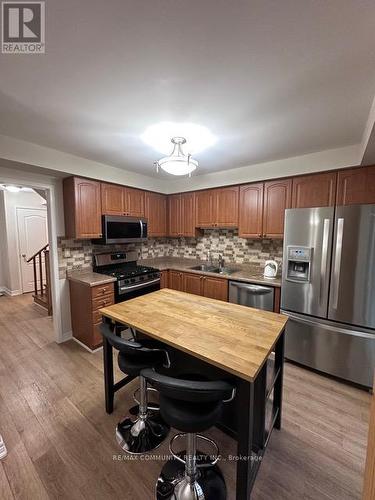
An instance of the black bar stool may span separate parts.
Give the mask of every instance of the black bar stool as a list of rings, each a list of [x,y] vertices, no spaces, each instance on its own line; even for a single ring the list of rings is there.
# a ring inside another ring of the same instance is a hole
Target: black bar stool
[[[168,424],[182,432],[174,436],[170,443],[170,451],[173,458],[167,461],[162,470],[156,485],[156,500],[226,500],[226,487],[224,478],[219,468],[216,464],[219,459],[219,452],[218,447],[214,441],[197,433],[210,429],[219,419],[224,402],[230,402],[235,397],[235,389],[230,383],[223,381],[208,381],[184,380],[162,375],[151,369],[144,369],[140,374],[160,392],[160,411],[163,418]],[[197,451],[197,438],[213,444],[217,457],[213,460]],[[184,436],[188,439],[186,452],[175,453],[172,448],[175,440]],[[185,455],[185,459],[181,458]]]
[[[158,447],[165,439],[169,433],[170,427],[162,418],[158,408],[149,406],[147,395],[148,388],[145,378],[139,374],[145,368],[170,367],[170,362],[168,352],[160,348],[158,343],[151,340],[142,340],[142,343],[130,340],[126,340],[113,333],[109,325],[103,323],[100,327],[101,334],[108,340],[111,345],[119,351],[118,358],[119,367],[122,372],[131,376],[139,376],[140,384],[138,413],[135,420],[128,416],[116,426],[116,439],[121,448],[126,452],[132,454],[141,454],[152,450]],[[131,409],[129,413],[133,413]]]

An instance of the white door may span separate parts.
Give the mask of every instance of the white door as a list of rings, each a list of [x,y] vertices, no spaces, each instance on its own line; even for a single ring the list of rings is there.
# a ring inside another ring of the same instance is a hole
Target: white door
[[[17,208],[17,216],[20,262],[22,289],[23,293],[34,291],[34,280],[33,263],[25,262],[48,243],[47,214],[47,210],[42,208]],[[38,288],[40,284],[39,275],[39,264],[37,268]],[[43,273],[44,273],[44,258],[43,260]],[[45,276],[43,275],[45,282]]]

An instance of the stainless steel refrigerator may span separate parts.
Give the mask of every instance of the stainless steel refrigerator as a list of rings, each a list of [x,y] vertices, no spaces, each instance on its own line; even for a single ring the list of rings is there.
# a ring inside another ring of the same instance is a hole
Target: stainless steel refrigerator
[[[289,359],[318,370],[367,387],[372,387],[375,364],[375,205],[355,205],[347,206],[286,210],[285,221],[281,307],[283,313],[289,316],[286,331],[285,356]]]

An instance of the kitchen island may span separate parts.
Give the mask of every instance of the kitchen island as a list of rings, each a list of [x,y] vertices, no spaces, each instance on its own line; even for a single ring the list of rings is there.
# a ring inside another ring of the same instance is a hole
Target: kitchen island
[[[236,386],[236,398],[226,406],[218,426],[237,440],[237,475],[236,500],[248,500],[258,470],[273,428],[281,429],[284,346],[284,331],[287,318],[281,315],[167,289],[159,291],[101,309],[104,320],[129,326],[141,334],[162,341],[171,354],[172,365],[168,372],[172,375],[180,373],[199,373],[213,379],[227,379]],[[114,391],[126,384],[126,378],[115,385],[113,379],[113,355],[111,346],[105,340],[104,349],[106,400],[106,408],[109,413],[113,410]]]

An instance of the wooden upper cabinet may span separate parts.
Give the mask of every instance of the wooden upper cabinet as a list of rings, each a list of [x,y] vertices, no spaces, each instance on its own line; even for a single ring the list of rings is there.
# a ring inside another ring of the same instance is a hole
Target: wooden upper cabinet
[[[215,217],[214,203],[215,201],[214,190],[197,191],[195,195],[196,215],[196,223],[197,227],[206,228],[215,226],[214,215]]]
[[[239,218],[239,236],[245,238],[261,238],[263,233],[263,205],[264,183],[254,183],[252,184],[244,185],[240,187]]]
[[[195,193],[193,192],[191,193],[187,193],[181,194],[181,203],[180,220],[182,236],[187,237],[196,237],[195,214]]]
[[[195,193],[185,193],[183,194],[170,195],[168,198],[168,234],[172,237],[193,237],[196,235],[195,218]]]
[[[137,217],[145,217],[145,192],[141,190],[127,187],[124,190],[124,211],[126,215]]]
[[[141,190],[105,183],[101,183],[102,213],[106,215],[125,215],[137,217],[145,217],[145,192]]]
[[[168,235],[171,237],[177,237],[181,236],[182,229],[181,228],[181,195],[177,194],[178,195],[172,195],[168,196]]]
[[[106,215],[124,215],[124,189],[122,186],[104,183],[101,183],[101,193],[102,213]]]
[[[270,238],[283,238],[284,230],[285,209],[291,208],[292,188],[292,179],[285,179],[283,180],[269,181],[264,183],[263,219],[263,237]]]
[[[84,239],[98,238],[102,236],[101,213],[101,198],[100,183],[92,180],[75,177],[64,178],[63,184],[65,225],[65,234],[67,238]]]
[[[216,198],[215,203],[216,214],[214,223],[219,227],[227,228],[234,227],[238,227],[239,196],[239,186],[232,186],[215,190],[215,194]]]
[[[148,221],[148,237],[165,237],[167,234],[167,197],[161,194],[149,192],[145,192],[145,216]]]
[[[196,202],[196,226],[203,228],[221,227],[223,228],[238,227],[238,211],[239,189],[238,185],[233,187],[229,187],[196,192],[195,196]]]
[[[368,167],[363,167],[343,170],[338,172],[337,195],[337,205],[366,204],[370,204],[375,203],[375,166]]]
[[[322,207],[335,205],[337,172],[326,173],[309,175],[298,177],[294,177],[292,184],[293,188],[292,195],[292,208],[301,208]]]

